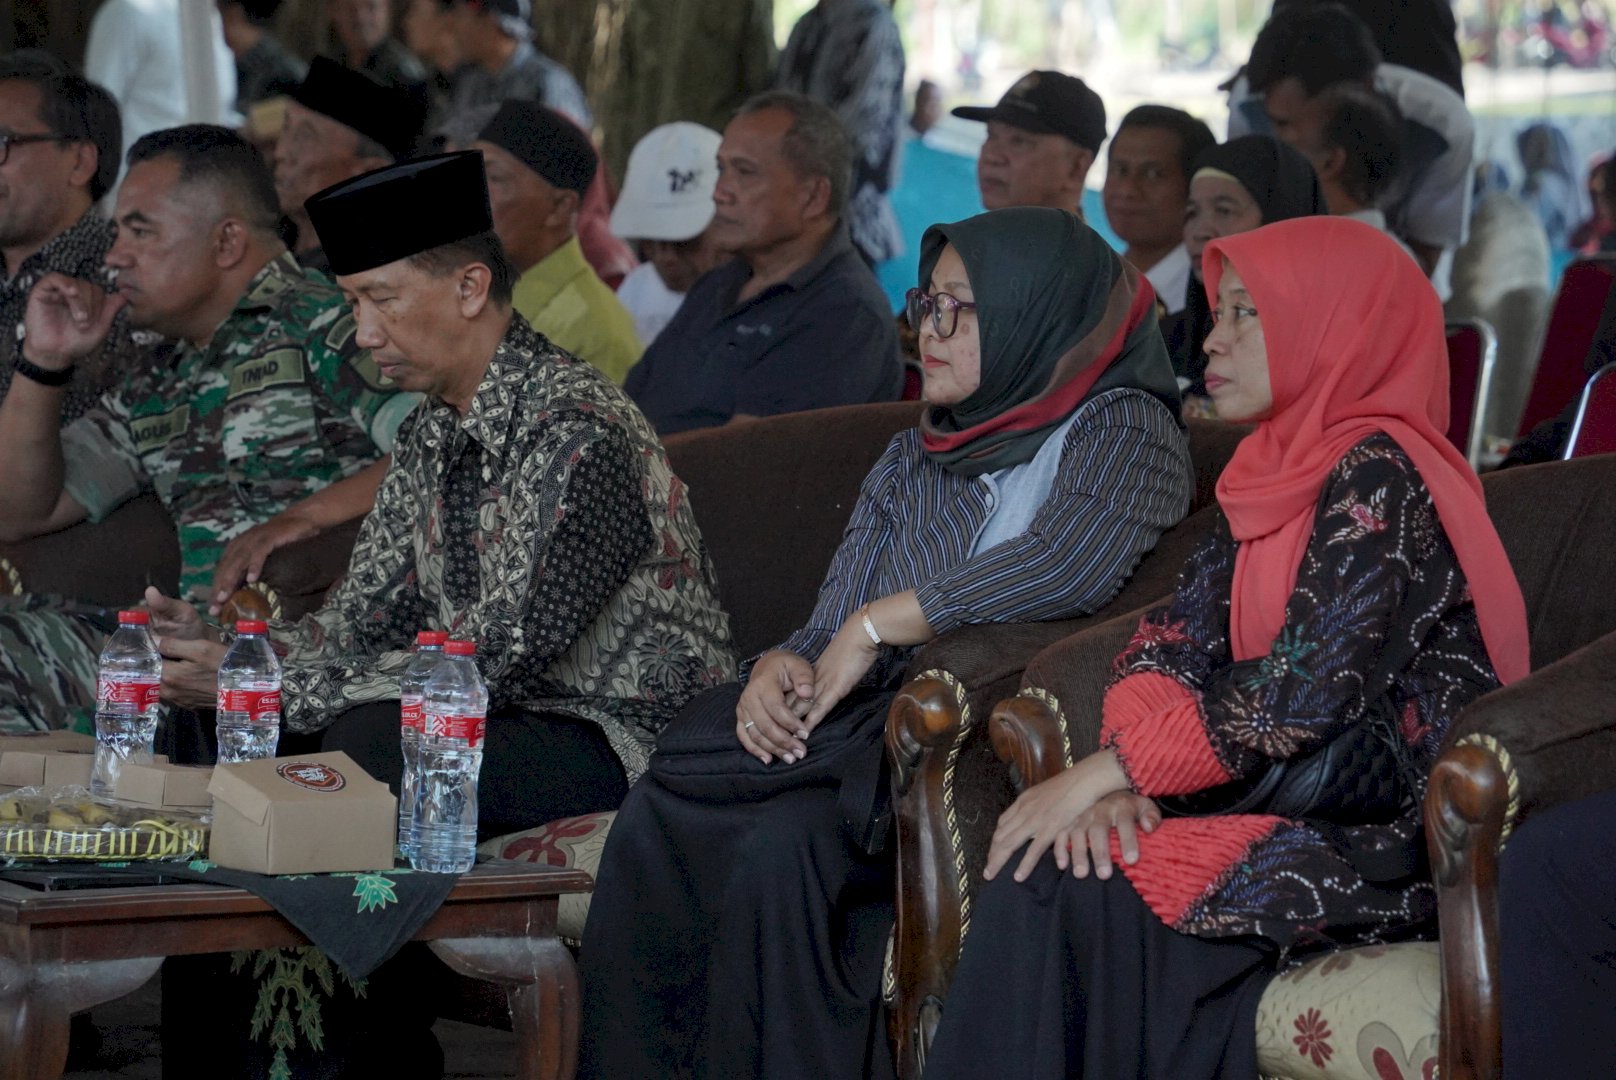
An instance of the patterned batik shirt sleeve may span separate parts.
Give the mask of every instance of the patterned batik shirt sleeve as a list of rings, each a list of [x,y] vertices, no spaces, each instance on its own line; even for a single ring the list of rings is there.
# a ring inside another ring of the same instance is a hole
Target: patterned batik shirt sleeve
[[[453,637],[476,641],[478,667],[489,685],[491,708],[547,696],[545,672],[595,622],[655,539],[644,509],[642,466],[619,430],[594,423],[551,422],[516,474],[510,490],[489,489],[477,510],[481,587],[477,602],[456,611],[446,628]],[[377,565],[363,568],[358,547],[350,571],[335,602],[317,615],[321,648],[288,655],[288,679],[287,725],[310,731],[353,704],[397,696],[397,678],[408,662],[407,643],[412,632],[433,619],[432,606],[422,603],[414,563],[366,550]],[[360,538],[379,542],[390,533],[393,547],[411,550],[414,523],[387,506],[389,529],[371,529],[385,509],[383,497]]]
[[[1386,698],[1395,680],[1418,656],[1432,630],[1469,595],[1427,490],[1411,462],[1391,440],[1377,436],[1353,448],[1327,482],[1282,626],[1266,656],[1218,666],[1199,680],[1198,701],[1164,701],[1164,707],[1125,727],[1107,727],[1102,741],[1117,752],[1136,789],[1145,794],[1180,794],[1243,776],[1269,761],[1306,754],[1362,721]],[[1159,692],[1140,682],[1147,696]]]
[[[366,442],[383,453],[392,452],[401,423],[422,399],[420,394],[400,391],[383,375],[369,352],[356,344],[356,323],[346,305],[336,303],[311,317],[306,352],[313,386],[332,412],[327,431],[339,452],[363,459],[375,458],[375,450],[366,451]],[[328,430],[334,424],[339,430]]]
[[[382,482],[374,507],[361,526],[345,575],[320,609],[293,623],[274,625],[271,634],[283,659],[283,713],[288,730],[311,731],[325,727],[338,711],[360,702],[397,697],[397,678],[410,660],[409,648],[416,630],[433,626],[434,620],[421,595],[416,564],[415,535],[422,517],[418,493],[426,465],[417,445],[405,432],[400,455]]]

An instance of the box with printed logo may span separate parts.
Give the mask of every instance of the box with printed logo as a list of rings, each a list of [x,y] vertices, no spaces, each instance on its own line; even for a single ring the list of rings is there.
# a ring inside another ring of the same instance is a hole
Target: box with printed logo
[[[215,766],[208,788],[215,810],[208,858],[221,866],[269,874],[341,872],[386,869],[393,867],[397,825],[396,800],[387,787],[361,770],[345,753],[331,752]]]

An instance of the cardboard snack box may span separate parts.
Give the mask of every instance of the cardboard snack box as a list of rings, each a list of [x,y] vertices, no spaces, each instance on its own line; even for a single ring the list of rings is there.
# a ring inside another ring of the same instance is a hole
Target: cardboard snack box
[[[365,871],[393,868],[397,826],[396,800],[384,784],[371,778],[344,753],[334,752],[215,766],[208,788],[215,809],[208,858],[221,866],[269,874]]]
[[[211,766],[190,766],[174,765],[160,760],[149,764],[127,764],[119,771],[114,794],[118,800],[145,807],[205,811],[212,805],[208,789],[212,774]]]
[[[48,731],[0,736],[0,792],[26,787],[89,786],[94,757],[95,740],[92,736],[68,731]]]

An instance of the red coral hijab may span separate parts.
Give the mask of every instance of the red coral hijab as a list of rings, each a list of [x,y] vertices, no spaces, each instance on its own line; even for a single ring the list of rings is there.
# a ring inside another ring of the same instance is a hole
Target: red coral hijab
[[[1236,660],[1266,655],[1281,626],[1325,479],[1352,446],[1378,431],[1390,436],[1412,460],[1428,490],[1469,585],[1489,657],[1500,680],[1507,684],[1530,670],[1524,598],[1486,509],[1478,477],[1444,434],[1449,418],[1448,365],[1440,302],[1417,265],[1384,234],[1359,221],[1307,216],[1209,242],[1203,257],[1203,277],[1214,308],[1225,259],[1239,270],[1263,324],[1273,398],[1272,411],[1238,447],[1215,490],[1239,546],[1231,600],[1231,642]]]

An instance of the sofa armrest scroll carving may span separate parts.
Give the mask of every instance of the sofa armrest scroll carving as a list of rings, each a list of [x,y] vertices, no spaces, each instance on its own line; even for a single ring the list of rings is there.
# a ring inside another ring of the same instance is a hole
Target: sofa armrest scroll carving
[[[962,937],[966,882],[953,805],[952,776],[954,761],[974,722],[964,685],[944,671],[927,671],[904,685],[890,709],[886,731],[887,748],[893,767],[895,829],[898,835],[897,898],[894,950],[904,957],[903,978],[895,985],[888,1023],[901,1078],[919,1078],[940,1013],[940,1002],[953,973]]]
[[[1443,990],[1440,1059],[1442,1076],[1456,1080],[1497,1080],[1501,1070],[1497,889],[1499,848],[1510,822],[1513,782],[1507,759],[1482,739],[1468,739],[1448,750],[1433,767],[1424,807],[1427,842],[1438,892]]]
[[[1018,791],[1042,783],[1073,764],[1071,747],[1067,738],[1056,699],[1046,691],[1030,687],[1017,696],[1001,703],[994,710],[989,723],[989,732],[995,752],[1011,769]]]

